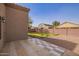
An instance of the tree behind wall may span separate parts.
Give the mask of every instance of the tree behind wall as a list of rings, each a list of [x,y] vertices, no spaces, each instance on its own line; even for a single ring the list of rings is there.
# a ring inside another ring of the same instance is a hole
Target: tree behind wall
[[[33,22],[31,17],[29,17],[28,22],[28,29],[31,30],[32,26],[32,24]]]
[[[60,25],[60,22],[59,21],[56,21],[52,22],[53,29],[53,33],[54,33],[54,29],[59,25]]]

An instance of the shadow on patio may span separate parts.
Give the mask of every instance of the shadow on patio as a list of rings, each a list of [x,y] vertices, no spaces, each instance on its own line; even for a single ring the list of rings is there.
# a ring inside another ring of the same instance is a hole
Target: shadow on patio
[[[66,40],[62,40],[62,39],[55,39],[55,38],[42,38],[42,40],[45,40],[45,41],[55,44],[56,45],[63,47],[67,49],[73,51],[77,44]],[[40,38],[41,39],[41,38]]]

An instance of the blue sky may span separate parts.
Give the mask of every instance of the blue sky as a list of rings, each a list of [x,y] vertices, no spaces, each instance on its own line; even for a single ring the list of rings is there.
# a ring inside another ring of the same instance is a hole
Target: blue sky
[[[43,23],[52,24],[52,22],[56,20],[57,21],[61,22],[62,23],[68,21],[66,22],[71,22],[79,24],[79,4],[74,3],[76,4],[66,4],[62,3],[64,4],[58,3],[20,3],[19,5],[29,8],[30,8],[29,16],[31,17],[33,22],[33,26],[37,26],[38,24]]]

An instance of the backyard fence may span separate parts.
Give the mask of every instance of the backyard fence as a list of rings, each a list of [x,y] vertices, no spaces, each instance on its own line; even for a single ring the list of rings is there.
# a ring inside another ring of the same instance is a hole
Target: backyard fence
[[[56,33],[66,35],[66,29],[48,29],[49,33]],[[79,36],[79,29],[68,29],[68,35],[77,36]]]

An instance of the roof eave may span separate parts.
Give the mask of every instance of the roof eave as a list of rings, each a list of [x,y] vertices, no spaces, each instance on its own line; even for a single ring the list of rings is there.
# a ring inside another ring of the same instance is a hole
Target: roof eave
[[[4,3],[5,6],[9,7],[20,10],[29,12],[30,10],[30,9],[19,5],[12,3]]]

